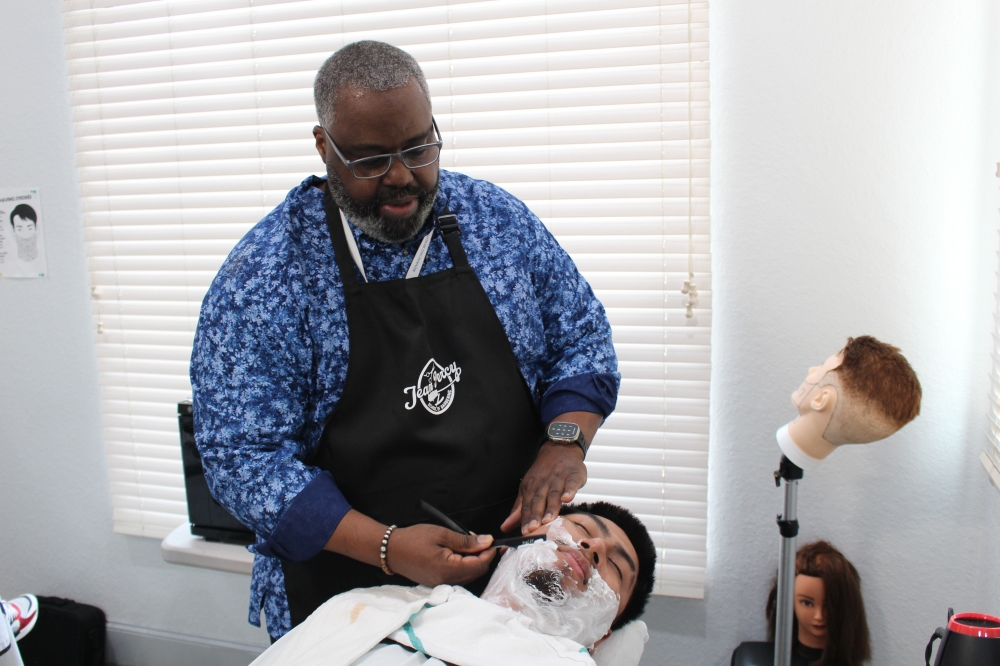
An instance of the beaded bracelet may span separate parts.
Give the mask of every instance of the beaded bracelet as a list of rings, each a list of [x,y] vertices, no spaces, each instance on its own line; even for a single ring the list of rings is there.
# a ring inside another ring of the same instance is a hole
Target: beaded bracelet
[[[380,559],[381,567],[384,573],[389,576],[394,575],[394,572],[389,569],[386,558],[387,554],[387,546],[391,533],[396,529],[396,525],[389,526],[384,535],[381,543],[380,554]]]

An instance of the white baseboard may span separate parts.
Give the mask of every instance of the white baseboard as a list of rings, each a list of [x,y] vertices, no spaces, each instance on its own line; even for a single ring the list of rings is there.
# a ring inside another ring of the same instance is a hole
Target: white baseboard
[[[108,622],[107,629],[106,663],[115,666],[174,666],[181,664],[188,666],[248,666],[265,648],[261,647],[137,627],[113,622]]]

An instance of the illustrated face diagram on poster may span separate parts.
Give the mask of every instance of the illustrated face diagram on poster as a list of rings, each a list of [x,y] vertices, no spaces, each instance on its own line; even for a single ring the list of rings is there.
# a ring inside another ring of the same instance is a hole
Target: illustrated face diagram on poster
[[[44,238],[44,225],[42,218],[39,193],[37,189],[0,189],[0,278],[35,278],[44,277],[47,273]]]

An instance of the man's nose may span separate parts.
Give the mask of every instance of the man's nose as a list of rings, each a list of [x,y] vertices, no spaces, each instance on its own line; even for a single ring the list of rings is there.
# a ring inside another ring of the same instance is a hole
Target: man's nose
[[[399,158],[393,158],[389,171],[382,177],[382,183],[388,186],[401,188],[409,186],[415,179],[410,169],[404,165]]]
[[[580,546],[585,555],[588,559],[592,566],[598,566],[606,559],[607,553],[607,545],[604,538],[587,538],[580,541]]]

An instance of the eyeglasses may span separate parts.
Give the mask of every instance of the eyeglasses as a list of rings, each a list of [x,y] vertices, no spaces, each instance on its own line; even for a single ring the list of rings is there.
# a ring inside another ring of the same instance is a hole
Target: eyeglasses
[[[386,174],[391,168],[393,159],[399,159],[409,170],[428,166],[438,161],[443,142],[435,120],[432,118],[433,129],[437,138],[436,142],[421,145],[396,153],[377,155],[350,161],[346,159],[333,140],[329,132],[321,125],[329,140],[334,152],[351,171],[354,177],[358,179],[371,179],[378,178]]]

